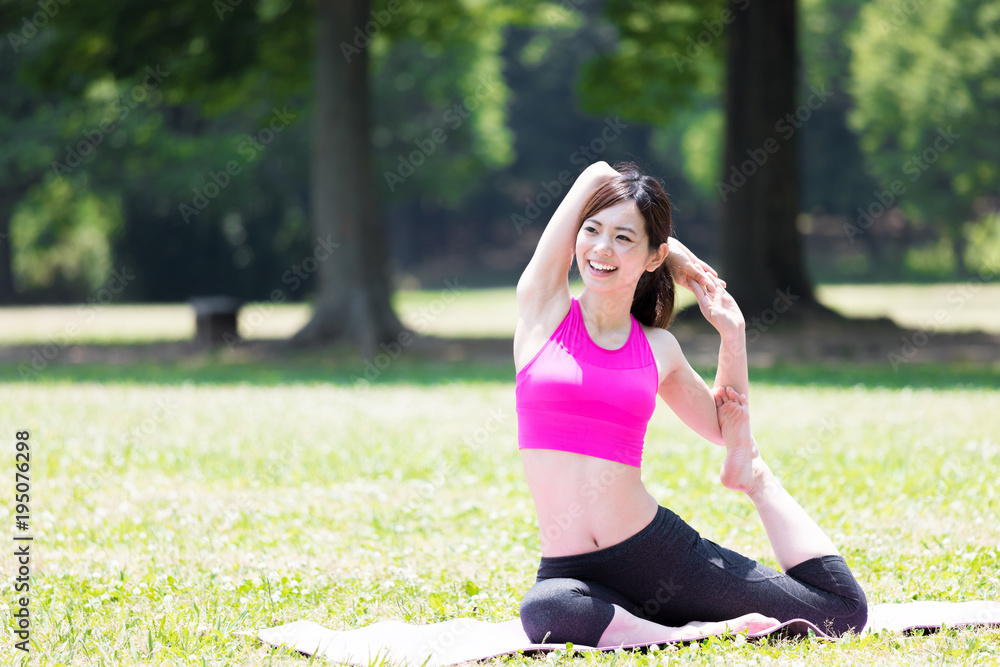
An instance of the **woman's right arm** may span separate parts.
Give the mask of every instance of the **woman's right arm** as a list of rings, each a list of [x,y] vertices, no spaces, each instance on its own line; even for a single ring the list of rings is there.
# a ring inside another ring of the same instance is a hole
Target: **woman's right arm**
[[[589,166],[580,174],[546,226],[530,261],[521,276],[517,285],[517,301],[523,313],[524,308],[542,307],[555,296],[565,294],[568,301],[568,273],[574,256],[578,221],[585,201],[596,188],[619,173],[603,160]]]

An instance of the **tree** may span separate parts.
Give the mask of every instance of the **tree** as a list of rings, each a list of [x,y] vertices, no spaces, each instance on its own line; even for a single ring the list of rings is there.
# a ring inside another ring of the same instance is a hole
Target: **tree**
[[[739,0],[703,3],[609,0],[604,13],[620,32],[619,48],[613,53],[598,58],[585,70],[581,83],[587,108],[594,111],[614,110],[630,118],[660,124],[669,123],[680,109],[724,78],[725,132],[724,168],[715,186],[724,210],[719,238],[721,267],[732,293],[746,313],[759,313],[770,307],[783,294],[796,302],[795,311],[828,312],[816,301],[805,267],[796,221],[799,211],[799,132],[808,114],[823,100],[821,91],[796,104],[799,68],[796,0]]]
[[[13,243],[10,232],[11,219],[16,207],[36,185],[40,184],[44,179],[53,155],[50,145],[58,134],[60,124],[68,111],[54,100],[32,94],[28,86],[17,80],[16,60],[11,57],[10,47],[3,45],[0,49],[0,304],[11,304],[17,300],[14,282],[12,247]]]
[[[304,93],[316,97],[311,175],[310,217],[317,246],[323,245],[331,261],[321,262],[315,313],[297,339],[306,342],[348,338],[370,352],[378,342],[394,340],[403,329],[389,302],[391,286],[372,158],[369,95],[369,53],[389,53],[394,39],[413,36],[432,46],[452,41],[480,45],[479,54],[495,53],[503,42],[498,38],[505,24],[541,22],[559,11],[548,4],[491,2],[472,5],[455,0],[433,4],[388,1],[372,7],[370,0],[318,0],[301,3],[182,0],[154,7],[139,0],[112,0],[99,6],[85,3],[63,4],[25,39],[44,28],[49,40],[43,56],[29,66],[35,79],[51,88],[82,94],[91,81],[109,75],[121,79],[135,76],[152,67],[169,72],[170,84],[162,89],[167,105],[196,101],[208,112],[220,112],[259,98],[253,94],[265,92],[268,104],[278,110]],[[27,0],[6,0],[1,23],[8,34],[20,35],[39,9]],[[497,94],[471,116],[502,114],[502,94]],[[482,59],[457,63],[474,69],[483,65]],[[460,86],[475,88],[472,78],[457,77]]]
[[[995,159],[1000,152],[1000,91],[996,72],[1000,71],[1000,1],[970,2],[947,0],[922,4],[875,0],[862,8],[859,27],[849,42],[853,53],[851,70],[855,108],[849,119],[859,134],[869,168],[882,186],[863,207],[855,222],[844,227],[849,236],[863,235],[890,207],[899,206],[910,219],[932,225],[948,239],[959,274],[969,273],[965,263],[968,226],[976,217],[977,205],[998,194],[1000,175]]]

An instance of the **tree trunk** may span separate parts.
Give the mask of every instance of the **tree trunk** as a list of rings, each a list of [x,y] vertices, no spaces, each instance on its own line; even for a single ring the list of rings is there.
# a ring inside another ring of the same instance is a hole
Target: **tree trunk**
[[[723,222],[720,237],[722,274],[748,321],[772,308],[796,314],[820,309],[804,268],[802,244],[796,225],[799,205],[799,161],[798,136],[803,118],[796,118],[796,93],[798,68],[796,0],[756,0],[748,4],[733,2],[731,8],[735,18],[728,31],[725,170],[718,188],[723,201]]]
[[[958,278],[963,279],[968,279],[971,275],[970,271],[966,263],[965,258],[967,247],[967,242],[965,238],[961,224],[952,224],[947,227],[955,260],[955,270]]]
[[[315,86],[317,103],[311,170],[310,214],[318,248],[331,242],[339,245],[319,264],[317,292],[313,318],[294,338],[295,342],[314,343],[345,339],[355,343],[364,355],[370,356],[378,343],[394,341],[404,329],[390,304],[391,289],[386,238],[374,191],[369,122],[368,49],[354,50],[356,35],[354,29],[370,21],[370,0],[318,0]],[[342,50],[342,44],[352,47],[347,54]]]

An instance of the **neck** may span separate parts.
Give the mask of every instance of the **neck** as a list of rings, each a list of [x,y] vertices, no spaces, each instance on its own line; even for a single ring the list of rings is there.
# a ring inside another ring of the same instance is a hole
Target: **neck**
[[[593,292],[585,288],[578,299],[587,321],[592,323],[596,332],[609,331],[620,331],[631,326],[630,312],[635,289],[634,285],[632,289],[627,295],[619,291],[605,292]]]

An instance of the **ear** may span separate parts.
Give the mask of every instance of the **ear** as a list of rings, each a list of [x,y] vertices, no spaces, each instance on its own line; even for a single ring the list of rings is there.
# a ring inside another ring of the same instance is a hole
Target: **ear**
[[[669,247],[667,243],[662,243],[656,251],[651,254],[646,266],[646,271],[654,271],[661,266],[666,259],[669,253]]]

